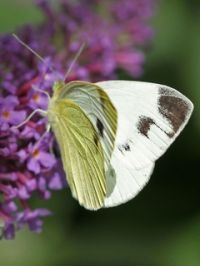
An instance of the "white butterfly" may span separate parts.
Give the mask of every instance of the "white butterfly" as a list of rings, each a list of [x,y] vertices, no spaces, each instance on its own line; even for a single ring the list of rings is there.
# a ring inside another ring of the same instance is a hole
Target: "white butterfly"
[[[183,129],[191,115],[193,108],[193,104],[187,98],[177,91],[169,87],[157,84],[131,81],[109,81],[99,82],[95,84],[79,81],[75,81],[67,84],[59,83],[54,85],[54,94],[48,108],[47,113],[48,119],[58,142],[64,167],[73,196],[86,208],[92,210],[104,207],[112,207],[126,202],[136,196],[148,181],[153,170],[155,162],[167,149]]]
[[[58,80],[53,87],[53,98],[48,95],[49,103],[47,111],[37,109],[22,123],[18,127],[24,124],[37,112],[48,118],[48,128],[52,128],[61,151],[61,156],[64,168],[72,194],[79,202],[83,206],[88,209],[95,210],[104,207],[112,207],[126,202],[137,195],[148,181],[153,170],[155,162],[167,149],[186,125],[193,110],[193,105],[190,100],[176,90],[166,86],[152,83],[129,81],[108,81],[93,83],[78,81],[74,81],[66,84]],[[44,61],[41,57],[15,35],[13,35],[20,43],[37,56],[40,60]],[[67,76],[83,48],[82,44],[66,75]]]

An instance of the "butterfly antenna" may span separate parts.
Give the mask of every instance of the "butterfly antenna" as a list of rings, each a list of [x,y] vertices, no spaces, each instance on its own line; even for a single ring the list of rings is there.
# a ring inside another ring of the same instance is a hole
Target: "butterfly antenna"
[[[26,48],[38,58],[43,62],[45,62],[44,58],[43,58],[29,46],[20,39],[17,35],[13,33],[14,34],[12,34],[15,39]]]
[[[66,80],[70,73],[74,65],[78,58],[81,54],[83,50],[85,47],[86,43],[84,42],[80,47],[74,58],[69,67],[66,74],[65,75],[64,80]]]

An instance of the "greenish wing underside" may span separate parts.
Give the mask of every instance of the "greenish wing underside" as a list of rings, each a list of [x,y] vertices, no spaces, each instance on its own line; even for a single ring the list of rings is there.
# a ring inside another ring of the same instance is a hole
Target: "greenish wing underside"
[[[57,101],[55,111],[57,119],[56,123],[52,124],[52,128],[54,132],[60,148],[63,165],[67,176],[67,179],[73,195],[85,208],[94,210],[100,208],[104,205],[104,201],[106,192],[106,184],[103,149],[97,133],[94,127],[81,108],[74,103],[65,99]]]
[[[79,81],[75,81],[67,84],[63,90],[60,94],[60,98],[65,98],[69,99],[74,102],[79,106],[80,106],[92,123],[94,127],[98,133],[104,152],[104,158],[106,172],[110,167],[110,159],[113,151],[117,128],[117,112],[111,101],[106,93],[98,86],[92,83],[85,82]]]

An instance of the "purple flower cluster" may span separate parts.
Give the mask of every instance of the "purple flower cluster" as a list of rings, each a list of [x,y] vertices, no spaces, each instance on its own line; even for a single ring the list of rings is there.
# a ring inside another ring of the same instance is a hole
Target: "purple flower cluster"
[[[46,120],[36,114],[29,121],[19,128],[12,127],[20,124],[37,108],[47,109],[48,98],[37,89],[44,90],[50,94],[53,82],[64,77],[65,73],[82,43],[86,43],[85,49],[73,67],[66,81],[80,79],[78,80],[96,81],[116,78],[119,70],[128,72],[132,77],[139,77],[142,73],[144,58],[143,48],[148,45],[153,35],[152,30],[147,24],[148,18],[153,14],[153,0],[123,0],[101,1],[97,0],[69,1],[59,1],[58,9],[52,7],[47,0],[38,0],[37,4],[45,15],[45,21],[39,25],[27,25],[20,28],[16,33],[25,43],[44,57],[44,61],[39,62],[38,58],[14,39],[10,34],[0,35],[0,75],[1,79],[0,100],[0,220],[3,224],[2,231],[2,238],[13,239],[16,231],[28,225],[29,229],[36,232],[40,232],[42,228],[42,218],[51,214],[48,210],[42,208],[34,210],[30,203],[30,199],[35,195],[39,195],[44,199],[50,199],[52,190],[59,190],[66,186],[66,181],[62,171],[59,156],[54,155],[57,147],[52,134],[48,133],[39,145],[38,142],[46,129]],[[100,14],[105,11],[104,17]]]

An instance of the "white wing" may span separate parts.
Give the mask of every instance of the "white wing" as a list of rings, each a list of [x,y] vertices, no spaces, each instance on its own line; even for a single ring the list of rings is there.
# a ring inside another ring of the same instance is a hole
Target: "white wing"
[[[150,164],[150,165],[139,170],[133,169],[135,168],[128,167],[114,155],[111,162],[112,163],[113,171],[112,169],[114,177],[113,175],[112,177],[112,173],[107,175],[107,193],[106,198],[104,203],[104,207],[111,207],[119,205],[128,201],[137,195],[142,189],[145,186],[149,179],[154,167],[154,163]]]
[[[157,84],[141,82],[125,81],[106,81],[97,83],[98,86],[105,90],[117,110],[118,116],[118,124],[114,150],[111,159],[111,164],[113,168],[107,174],[107,184],[108,190],[107,197],[105,201],[105,207],[115,206],[127,201],[135,196],[147,182],[152,172],[154,166],[154,162],[162,155],[180,133],[186,124],[193,110],[193,105],[184,95],[169,87]],[[113,186],[113,181],[116,184]]]

